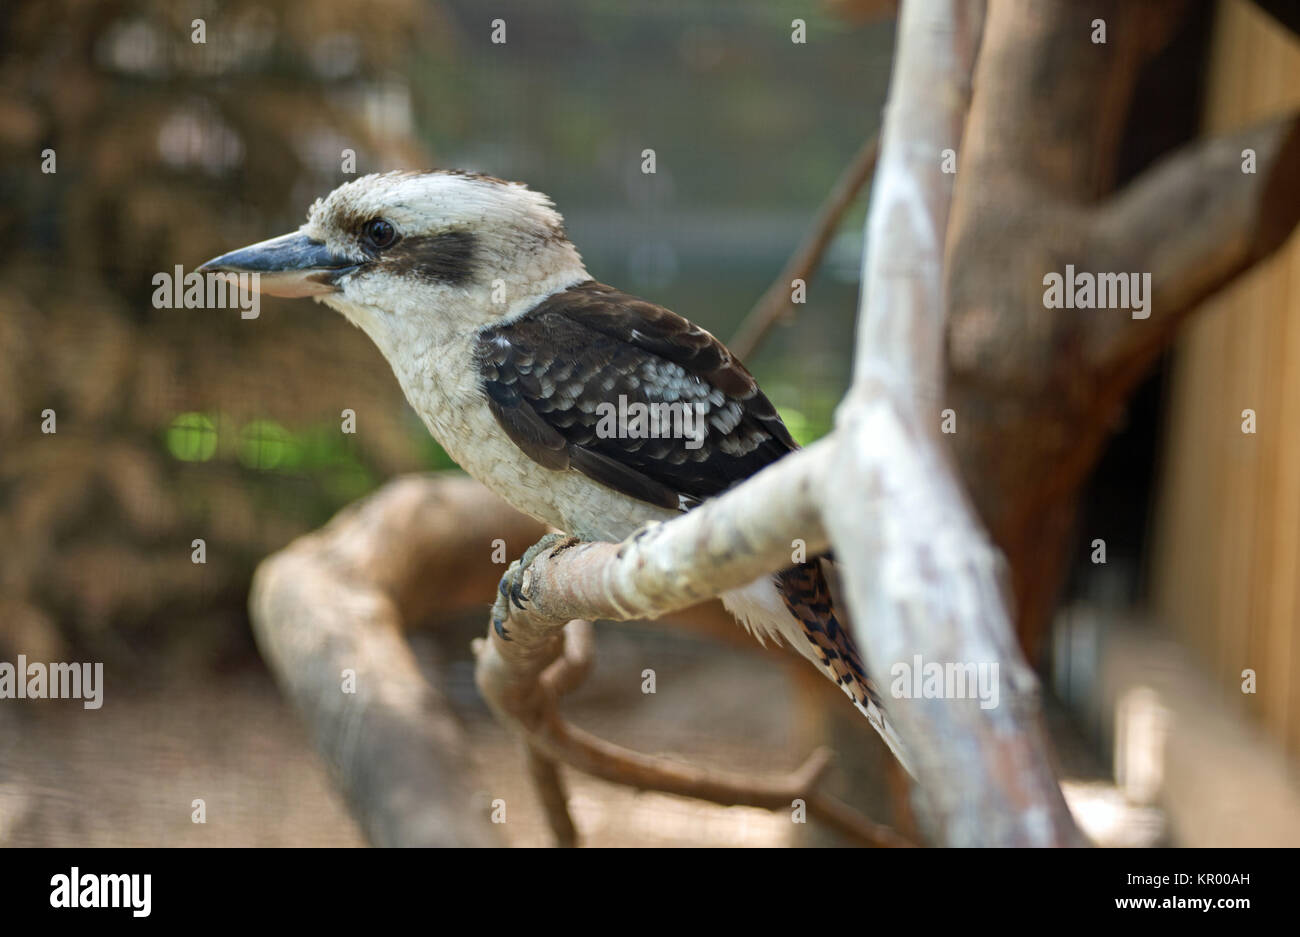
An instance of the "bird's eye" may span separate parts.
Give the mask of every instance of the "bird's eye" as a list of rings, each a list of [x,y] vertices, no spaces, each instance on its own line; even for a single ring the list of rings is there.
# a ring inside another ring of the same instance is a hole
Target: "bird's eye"
[[[379,218],[367,222],[363,228],[363,235],[370,245],[378,249],[383,249],[392,245],[397,240],[397,232],[394,226],[386,220]]]

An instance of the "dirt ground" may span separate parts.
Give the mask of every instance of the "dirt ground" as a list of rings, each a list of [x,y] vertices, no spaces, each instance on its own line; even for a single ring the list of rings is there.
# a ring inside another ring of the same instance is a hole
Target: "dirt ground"
[[[71,701],[6,701],[0,704],[0,846],[365,846],[365,842],[298,719],[264,671],[252,665],[242,674],[135,691],[106,690],[104,708],[92,712]],[[597,668],[593,678],[566,708],[580,725],[638,749],[743,771],[776,772],[796,766],[812,746],[797,737],[795,687],[782,670],[756,657],[653,631],[601,632]],[[819,841],[784,815],[750,808],[726,808],[665,795],[638,793],[568,772],[573,815],[584,843],[593,846],[787,846]],[[547,846],[551,837],[530,788],[516,744],[492,720],[476,696],[469,659],[454,658],[436,674],[457,711],[472,745],[484,804],[503,797],[508,811],[502,830],[511,846]],[[1063,722],[1052,733],[1065,741],[1069,791],[1117,843],[1142,845],[1159,839],[1159,817],[1126,814],[1088,754]],[[639,692],[641,667],[655,660],[659,691],[650,698]],[[193,822],[201,799],[207,822]]]

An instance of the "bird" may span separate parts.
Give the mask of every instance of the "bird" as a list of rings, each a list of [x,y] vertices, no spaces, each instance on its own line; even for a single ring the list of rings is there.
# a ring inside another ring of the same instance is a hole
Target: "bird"
[[[315,298],[361,328],[384,355],[415,412],[454,462],[513,506],[576,540],[619,542],[717,496],[798,448],[776,409],[741,362],[711,333],[664,307],[596,281],[588,272],[552,200],[526,185],[475,172],[441,169],[370,174],[342,184],[313,204],[299,230],[220,255],[197,269],[207,275],[249,274],[264,295]],[[760,643],[772,638],[802,654],[846,693],[909,772],[908,760],[829,587],[827,556],[809,558],[720,596],[725,607]],[[695,434],[602,431],[600,420],[616,402],[680,407],[702,419]],[[497,633],[509,638],[499,615]]]

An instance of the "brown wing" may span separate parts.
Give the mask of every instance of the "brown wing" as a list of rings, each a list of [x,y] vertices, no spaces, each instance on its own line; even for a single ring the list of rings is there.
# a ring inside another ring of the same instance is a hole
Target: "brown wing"
[[[481,385],[498,422],[517,445],[539,464],[557,470],[573,468],[606,485],[638,499],[670,508],[686,507],[726,490],[797,447],[782,422],[747,370],[709,333],[668,310],[593,281],[554,294],[517,321],[483,330],[478,339],[477,356]],[[658,405],[679,428],[681,408],[691,408],[702,432],[687,437],[673,431],[655,436],[608,430],[611,408]]]

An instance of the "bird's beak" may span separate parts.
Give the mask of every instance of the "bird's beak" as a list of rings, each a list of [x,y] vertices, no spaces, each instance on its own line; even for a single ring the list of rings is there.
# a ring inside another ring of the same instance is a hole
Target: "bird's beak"
[[[255,281],[259,292],[273,296],[302,297],[332,293],[339,291],[338,280],[362,266],[359,262],[331,253],[324,243],[314,240],[298,231],[233,251],[208,261],[198,268],[199,273],[257,274]]]

